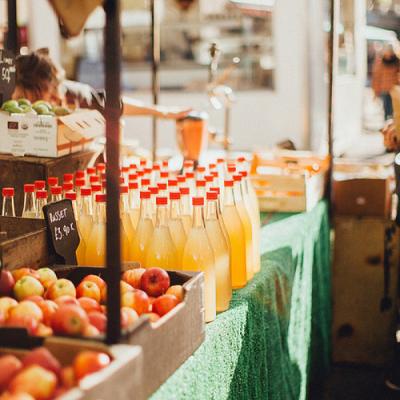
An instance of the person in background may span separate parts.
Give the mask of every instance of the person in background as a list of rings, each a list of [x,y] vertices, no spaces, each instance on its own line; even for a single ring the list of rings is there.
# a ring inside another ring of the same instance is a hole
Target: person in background
[[[373,66],[372,77],[372,88],[376,96],[382,99],[384,109],[385,121],[393,117],[393,109],[392,100],[390,94],[390,90],[399,83],[400,62],[393,49],[393,45],[386,45],[384,48],[381,56],[376,58]]]
[[[105,100],[105,95],[104,91],[97,91],[88,85],[78,82],[67,80],[64,78],[65,72],[53,62],[49,55],[48,49],[44,48],[29,53],[25,55],[19,55],[16,59],[16,84],[12,99],[26,98],[32,102],[39,100],[44,100],[51,103],[68,107],[93,108],[104,112]],[[147,105],[137,100],[123,96],[121,100],[122,116],[151,116],[169,119],[180,119],[186,116],[192,109],[177,107],[165,107],[157,105]]]

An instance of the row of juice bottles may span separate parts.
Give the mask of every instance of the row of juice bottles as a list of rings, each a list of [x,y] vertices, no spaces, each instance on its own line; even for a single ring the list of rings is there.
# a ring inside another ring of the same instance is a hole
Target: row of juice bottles
[[[215,319],[216,313],[228,309],[233,290],[244,287],[260,269],[260,223],[257,197],[249,179],[247,161],[242,157],[229,163],[222,159],[205,166],[199,166],[194,170],[192,161],[184,161],[182,174],[177,175],[168,170],[167,163],[149,165],[146,160],[141,160],[140,164],[122,168],[120,180],[121,255],[124,262],[139,262],[144,269],[155,266],[170,270],[203,271],[205,278],[205,318],[207,322]],[[59,186],[55,178],[49,178],[47,182],[50,193],[49,199],[42,181],[37,181],[32,185],[24,185],[25,195],[23,217],[42,217],[41,207],[48,202],[69,198],[73,204],[81,240],[77,252],[78,265],[105,265],[106,184],[104,163],[95,167],[84,171],[77,171],[74,182],[70,174],[65,174],[63,186]],[[3,188],[3,211],[8,209],[7,202],[12,188]]]

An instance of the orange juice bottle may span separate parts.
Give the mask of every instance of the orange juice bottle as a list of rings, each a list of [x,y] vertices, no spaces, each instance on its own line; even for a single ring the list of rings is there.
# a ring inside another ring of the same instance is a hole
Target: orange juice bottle
[[[154,267],[158,267],[170,270],[175,270],[178,266],[178,260],[177,251],[174,245],[168,224],[168,216],[169,210],[167,197],[156,197],[156,203],[157,207],[156,222],[152,235],[148,242],[146,253],[146,268]]]
[[[140,212],[140,196],[138,188],[138,184],[137,181],[130,181],[128,187],[129,185],[129,212],[133,228],[136,230],[138,224]]]
[[[80,237],[80,242],[76,252],[77,260],[79,265],[85,265],[87,261],[86,260],[86,248],[92,228],[93,222],[93,210],[92,203],[91,188],[87,187],[81,187],[80,191],[81,197],[80,207],[78,211],[78,217],[77,224],[78,230]]]
[[[101,193],[96,195],[95,199],[96,203],[96,212],[90,235],[88,240],[86,244],[85,261],[86,265],[95,266],[105,266],[105,247],[106,225],[105,211],[106,203],[106,194]]]
[[[127,185],[121,185],[120,190],[120,208],[121,230],[121,249],[122,261],[125,262],[134,261],[133,250],[133,242],[135,234],[129,211],[129,199],[128,197],[129,189]]]
[[[134,261],[141,263],[141,265],[144,269],[146,266],[146,254],[147,246],[149,239],[152,235],[153,231],[152,211],[150,199],[151,196],[149,191],[141,191],[140,194],[141,203],[140,206],[140,215],[136,232],[133,242],[133,253]]]
[[[241,288],[245,286],[247,282],[246,259],[246,241],[244,228],[234,201],[233,188],[233,180],[225,180],[224,206],[222,211],[223,219],[229,238],[231,247],[231,268],[232,288],[235,289]]]
[[[205,227],[203,210],[204,202],[204,198],[193,197],[192,201],[193,207],[193,223],[188,236],[183,255],[183,270],[190,271],[199,271],[203,272],[205,281],[204,290],[205,320],[207,322],[213,321],[216,317],[216,278],[214,254]]]
[[[244,228],[246,244],[246,263],[247,281],[251,280],[254,276],[253,247],[253,230],[249,213],[244,203],[242,195],[241,184],[242,177],[238,174],[233,174],[234,186],[234,194],[235,204],[237,209]]]
[[[177,253],[178,260],[178,264],[177,268],[182,270],[182,260],[184,248],[187,239],[181,216],[181,201],[180,203],[181,196],[180,192],[170,192],[169,196],[170,198],[170,212],[169,217],[168,224],[171,234]]]
[[[192,226],[192,213],[190,201],[190,191],[189,187],[180,187],[179,192],[180,190],[181,198],[181,216],[186,235],[187,236]]]
[[[224,235],[218,211],[218,194],[215,192],[207,192],[207,202],[205,224],[208,236],[213,249],[215,261],[216,283],[216,308],[217,312],[221,312],[227,310],[232,296],[232,286],[230,266],[230,248]]]

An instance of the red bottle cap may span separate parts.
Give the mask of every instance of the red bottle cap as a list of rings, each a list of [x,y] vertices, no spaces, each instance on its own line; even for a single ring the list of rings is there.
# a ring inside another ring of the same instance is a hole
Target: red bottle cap
[[[67,173],[63,175],[63,182],[65,183],[74,181],[73,180],[73,176],[74,178],[73,174],[69,173]]]
[[[96,183],[100,182],[100,177],[96,175],[92,175],[89,177],[89,181],[92,185],[92,183]]]
[[[39,190],[37,191],[36,192],[36,198],[39,199],[47,199],[47,191],[45,190]]]
[[[125,182],[125,179],[122,175],[119,180],[121,182],[119,182],[122,186]]]
[[[69,192],[73,190],[74,186],[72,182],[65,182],[64,184],[63,182],[62,190],[65,192]]]
[[[44,180],[36,180],[35,182],[34,180],[34,185],[36,190],[44,190],[46,183]]]
[[[219,163],[223,163],[226,161],[222,158],[218,158],[217,161],[217,163],[221,164]]]
[[[150,179],[144,178],[142,178],[141,180],[141,184],[142,188],[144,186],[149,186],[150,184]]]
[[[214,178],[218,178],[219,177],[219,173],[216,171],[212,171],[210,172],[211,176],[213,176]]]
[[[241,162],[245,162],[246,161],[245,157],[241,156],[242,157],[238,157],[237,160],[237,161],[241,163]]]
[[[102,188],[102,185],[100,184],[93,184],[92,186],[91,184],[92,193],[101,192]]]
[[[207,192],[207,200],[217,200],[218,198],[218,193],[214,191],[210,191],[212,192]]]
[[[147,160],[145,159],[141,159],[140,161],[140,165],[141,167],[146,166],[147,162]]]
[[[13,197],[15,192],[13,187],[5,187],[2,189],[2,193],[3,197]]]
[[[231,165],[229,166],[228,167],[228,172],[231,173],[235,173],[236,171],[236,167]]]
[[[168,187],[175,187],[179,184],[178,183],[177,179],[168,179]]]
[[[91,196],[92,192],[92,189],[88,187],[82,187],[81,190],[81,196]]]
[[[233,180],[225,180],[224,182],[224,186],[227,187],[233,187]]]
[[[85,171],[81,170],[77,170],[75,174],[75,178],[77,179],[81,179],[85,178]]]
[[[85,186],[85,179],[81,178],[75,180],[75,184],[77,187],[81,187]]]
[[[166,205],[168,204],[168,200],[167,197],[157,197],[156,200],[156,205]]]
[[[152,170],[153,169],[149,167],[145,167],[147,168],[144,168],[144,173],[147,174],[151,174]]]
[[[108,182],[104,179],[103,181],[102,179],[101,185],[103,189],[106,189],[107,183]]]
[[[125,166],[124,165],[121,169],[123,173],[128,173],[129,171],[129,167]]]
[[[184,169],[185,168],[188,168],[193,167],[194,163],[193,160],[185,160],[183,164]]]
[[[99,172],[104,172],[106,169],[106,164],[104,163],[98,163],[96,166],[96,170]]]
[[[190,191],[188,187],[181,187],[179,188],[181,195],[189,195],[190,193]]]
[[[106,202],[106,194],[100,193],[95,195],[95,200],[98,204],[99,202],[101,203]]]
[[[206,170],[207,169],[203,166],[198,166],[197,168],[197,172],[204,173]]]
[[[206,180],[197,180],[196,183],[196,187],[205,187],[206,185]]]
[[[130,164],[129,168],[133,170],[135,169],[136,170],[137,169],[137,165],[132,163],[133,164]]]
[[[193,179],[194,177],[194,172],[186,172],[185,177],[188,179]]]
[[[140,194],[140,199],[150,199],[151,193],[148,191],[141,191]]]
[[[33,193],[35,190],[35,185],[33,184],[24,184],[24,192],[27,193]]]
[[[214,192],[218,194],[219,196],[220,192],[220,188],[218,187],[211,187],[209,190],[212,192]]]
[[[129,181],[133,181],[137,180],[138,176],[139,175],[135,173],[133,174],[129,174],[128,177]]]
[[[169,172],[167,171],[161,171],[160,173],[160,177],[166,179],[169,177]]]
[[[51,188],[51,186],[55,186],[58,185],[58,177],[49,177],[48,180],[48,184]]]
[[[172,200],[180,200],[181,196],[181,193],[179,192],[170,192],[169,194],[169,198]]]
[[[77,197],[77,196],[76,192],[72,191],[68,191],[70,192],[65,193],[65,198],[70,200],[75,201]]]
[[[156,187],[152,186],[154,187],[149,187],[148,189],[151,194],[153,195],[157,195],[159,193],[159,189],[160,188]]]
[[[138,189],[138,182],[136,181],[130,181],[128,185],[129,189],[132,190]]]
[[[169,161],[168,160],[164,160],[162,161],[162,165],[164,168],[168,168],[169,164]]]
[[[209,169],[212,170],[216,168],[216,164],[214,163],[210,163],[209,165]]]
[[[96,174],[96,169],[93,167],[88,167],[87,170],[86,169],[88,175],[92,175]]]
[[[206,175],[204,178],[205,181],[208,182],[213,182],[214,178],[214,176],[210,175]]]
[[[159,171],[161,168],[159,164],[154,164],[153,167],[153,171]]]
[[[233,179],[236,183],[236,181],[240,182],[242,180],[242,176],[240,175],[233,175]]]
[[[203,206],[204,204],[204,198],[202,197],[193,197],[192,200],[192,205],[195,206]]]
[[[157,186],[159,190],[166,190],[167,188],[167,184],[164,182],[161,182],[157,183]]]
[[[62,194],[62,187],[60,186],[51,186],[50,191],[51,194],[54,195],[58,195]]]
[[[240,171],[239,174],[243,177],[247,177],[248,176],[248,172],[246,171]]]
[[[177,178],[178,183],[182,183],[186,182],[186,177],[183,175],[178,175]]]
[[[127,194],[129,190],[128,186],[126,185],[121,185],[120,188],[120,193],[123,194]]]
[[[142,177],[144,175],[144,171],[142,170],[137,170],[136,172],[138,175],[138,177]]]

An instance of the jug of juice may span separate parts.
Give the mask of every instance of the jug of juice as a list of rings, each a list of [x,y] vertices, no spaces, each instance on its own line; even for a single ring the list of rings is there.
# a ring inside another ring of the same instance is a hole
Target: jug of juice
[[[146,254],[147,246],[149,239],[152,235],[153,231],[153,222],[152,217],[151,196],[149,191],[141,191],[140,194],[141,203],[140,206],[140,215],[137,227],[135,236],[133,242],[133,256],[134,260],[140,263],[143,268],[146,268]]]
[[[135,234],[129,211],[129,200],[128,195],[129,189],[127,185],[122,185],[120,188],[120,207],[121,229],[121,249],[122,261],[125,262],[134,261],[133,248],[133,242]]]
[[[177,253],[178,263],[177,268],[182,270],[182,259],[183,255],[184,247],[186,243],[186,235],[184,227],[181,216],[181,201],[180,203],[181,196],[180,192],[172,192],[169,194],[170,200],[170,212],[169,217],[168,224],[170,231]]]
[[[180,190],[181,198],[181,216],[186,235],[187,236],[192,226],[192,213],[190,201],[190,189],[187,187],[180,187],[179,192]]]
[[[106,225],[105,211],[106,203],[106,195],[102,193],[98,193],[95,197],[96,205],[96,212],[93,224],[89,238],[86,244],[86,251],[85,255],[86,261],[86,265],[95,266],[105,266],[105,247]]]
[[[183,270],[190,271],[203,271],[205,281],[204,290],[205,320],[207,322],[213,321],[216,317],[216,281],[215,262],[213,250],[205,227],[203,207],[204,205],[204,198],[195,197],[192,199],[193,209],[193,222],[186,243],[183,256]]]
[[[231,247],[231,253],[230,257],[231,263],[231,268],[232,288],[235,289],[241,288],[245,286],[247,282],[246,259],[246,244],[244,228],[234,201],[233,188],[233,180],[225,180],[224,184],[225,188],[224,199],[224,206],[222,212],[224,225],[225,225],[229,238]]]
[[[136,230],[139,219],[140,211],[140,194],[138,188],[138,182],[136,181],[130,181],[128,186],[129,188],[129,212],[133,228]]]
[[[146,268],[154,267],[158,267],[170,270],[176,269],[178,265],[177,251],[174,245],[168,225],[168,199],[165,197],[157,197],[156,200],[157,209],[156,218],[156,224],[147,246],[146,255]]]
[[[230,265],[230,249],[223,232],[218,211],[218,194],[215,192],[207,192],[207,202],[205,223],[207,234],[213,249],[215,262],[216,282],[216,311],[221,312],[227,310],[232,296],[232,287]]]
[[[91,188],[87,187],[81,187],[80,191],[81,197],[80,206],[78,210],[78,218],[77,223],[78,231],[80,238],[80,242],[76,252],[77,262],[78,260],[78,265],[86,265],[86,244],[88,243],[90,234],[92,229],[93,221],[93,212],[92,201]]]

